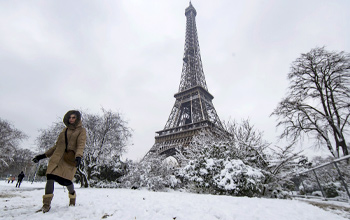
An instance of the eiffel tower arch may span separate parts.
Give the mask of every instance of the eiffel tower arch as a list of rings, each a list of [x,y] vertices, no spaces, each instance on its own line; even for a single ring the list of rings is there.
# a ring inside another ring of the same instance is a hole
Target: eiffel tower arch
[[[174,96],[176,100],[163,130],[156,132],[155,143],[146,155],[154,153],[161,155],[172,156],[179,161],[177,153],[190,145],[193,137],[201,131],[205,131],[213,135],[226,134],[212,102],[214,96],[209,93],[204,75],[201,57],[195,18],[197,13],[190,1],[190,5],[185,9],[186,23],[186,33],[183,60],[183,64],[181,78],[178,92]]]

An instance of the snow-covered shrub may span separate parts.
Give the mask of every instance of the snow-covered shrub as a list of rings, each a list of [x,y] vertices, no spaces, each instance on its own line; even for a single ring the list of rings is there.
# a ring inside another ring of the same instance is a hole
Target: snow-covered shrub
[[[90,181],[90,185],[91,187],[100,188],[117,188],[119,187],[119,183],[114,181],[103,181],[97,180],[99,181],[93,180]]]
[[[243,196],[248,196],[250,197],[256,195],[259,193],[262,185],[262,181],[264,176],[260,170],[256,169],[244,164],[241,160],[227,160],[222,162],[223,168],[219,175],[214,176],[214,182],[218,189],[222,190],[227,193],[232,195]]]
[[[232,159],[228,156],[230,154],[229,147],[226,143],[217,143],[215,144],[203,146],[201,153],[197,154],[197,157],[189,161],[188,165],[179,170],[177,174],[181,178],[187,183],[190,190],[203,193],[222,194],[241,196],[254,196],[260,193],[262,182],[264,176],[259,169],[244,164],[242,160]]]
[[[326,197],[329,198],[333,198],[339,196],[339,193],[337,192],[337,188],[335,184],[333,183],[327,183],[329,184],[325,184],[323,187],[324,192]]]
[[[322,192],[320,191],[315,191],[310,194],[313,196],[323,197]]]
[[[108,181],[112,182],[117,180],[120,177],[125,174],[126,170],[126,165],[125,163],[120,161],[121,160],[114,160],[116,161],[111,161],[107,164],[105,164],[97,166],[96,170],[98,171],[95,175],[97,178],[98,179],[102,181]]]
[[[115,188],[119,187],[119,178],[124,175],[125,175],[127,166],[128,166],[129,161],[123,162],[118,158],[114,159],[116,160],[112,160],[107,163],[103,164],[99,164],[95,165],[94,170],[94,171],[89,179],[89,186],[91,187],[104,188]],[[75,177],[75,181],[77,182],[81,182],[81,175],[76,174]]]
[[[174,189],[175,188],[181,184],[181,181],[178,179],[177,179],[175,175],[169,175],[165,177],[165,181],[166,183],[165,185],[166,187]]]
[[[37,171],[37,176],[44,177],[42,176],[46,176],[47,166],[47,164],[40,164]]]
[[[303,180],[303,183],[299,188],[302,194],[310,194],[315,191],[320,189],[318,187],[318,186],[316,182],[313,182],[309,180],[305,180],[304,182]]]
[[[266,166],[264,159],[265,157],[263,150],[266,146],[259,134],[254,132],[256,130],[247,122],[242,125],[235,124],[231,125],[225,125],[229,128],[227,137],[218,137],[210,135],[210,132],[203,132],[194,137],[190,146],[186,147],[184,155],[188,160],[186,166],[178,170],[177,174],[189,190],[202,193],[223,194],[241,196],[256,196],[261,194],[262,184],[264,177],[261,168]]]
[[[173,174],[175,170],[171,167],[167,166],[167,164],[163,162],[164,158],[157,155],[150,155],[145,158],[140,162],[130,164],[128,169],[128,173],[120,179],[121,187],[132,188],[134,189],[139,188],[146,188],[151,190],[158,191],[162,190],[167,187],[172,188],[176,188],[181,181],[177,180]]]
[[[291,194],[293,193],[284,190],[280,188],[281,189],[276,188],[272,191],[271,196],[271,198],[285,199],[289,199],[291,198]]]

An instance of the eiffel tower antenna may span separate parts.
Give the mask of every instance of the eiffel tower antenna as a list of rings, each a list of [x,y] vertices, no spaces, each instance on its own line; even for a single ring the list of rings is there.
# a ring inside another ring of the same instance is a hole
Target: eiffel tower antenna
[[[183,61],[183,66],[180,84],[179,88],[179,92],[183,91],[192,87],[199,85],[208,90],[207,87],[204,75],[202,63],[200,53],[198,37],[195,19],[197,13],[195,9],[190,2],[190,6],[186,9],[185,14],[187,18],[186,27],[186,36]]]
[[[205,130],[215,134],[226,133],[219,118],[212,102],[213,96],[209,93],[204,74],[201,57],[195,18],[197,13],[190,0],[189,7],[185,9],[186,23],[186,33],[183,60],[183,64],[181,78],[178,92],[174,96],[176,100],[163,130],[156,132],[155,143],[146,156],[151,153],[164,154],[168,156],[175,156],[180,147],[184,147],[188,146],[192,139],[192,137],[200,131]]]

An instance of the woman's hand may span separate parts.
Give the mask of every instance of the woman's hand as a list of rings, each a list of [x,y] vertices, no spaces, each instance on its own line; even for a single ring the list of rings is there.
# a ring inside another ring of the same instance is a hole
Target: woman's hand
[[[76,163],[76,167],[78,167],[80,165],[81,161],[81,157],[76,157],[75,159]]]
[[[35,163],[37,163],[42,159],[46,158],[46,155],[44,154],[39,155],[36,156],[31,160]]]

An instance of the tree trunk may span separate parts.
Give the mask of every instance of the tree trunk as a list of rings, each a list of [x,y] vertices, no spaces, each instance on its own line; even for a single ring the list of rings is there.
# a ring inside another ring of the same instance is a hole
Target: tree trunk
[[[88,188],[89,187],[89,183],[87,178],[86,175],[83,175],[84,184],[83,185],[84,188]]]
[[[349,155],[348,148],[344,139],[343,140],[339,142],[340,147],[341,147],[343,152],[343,156],[345,156]]]
[[[84,173],[79,169],[78,168],[77,172],[80,178],[80,181],[81,187],[88,188],[89,186],[88,178],[87,177],[85,173]]]

